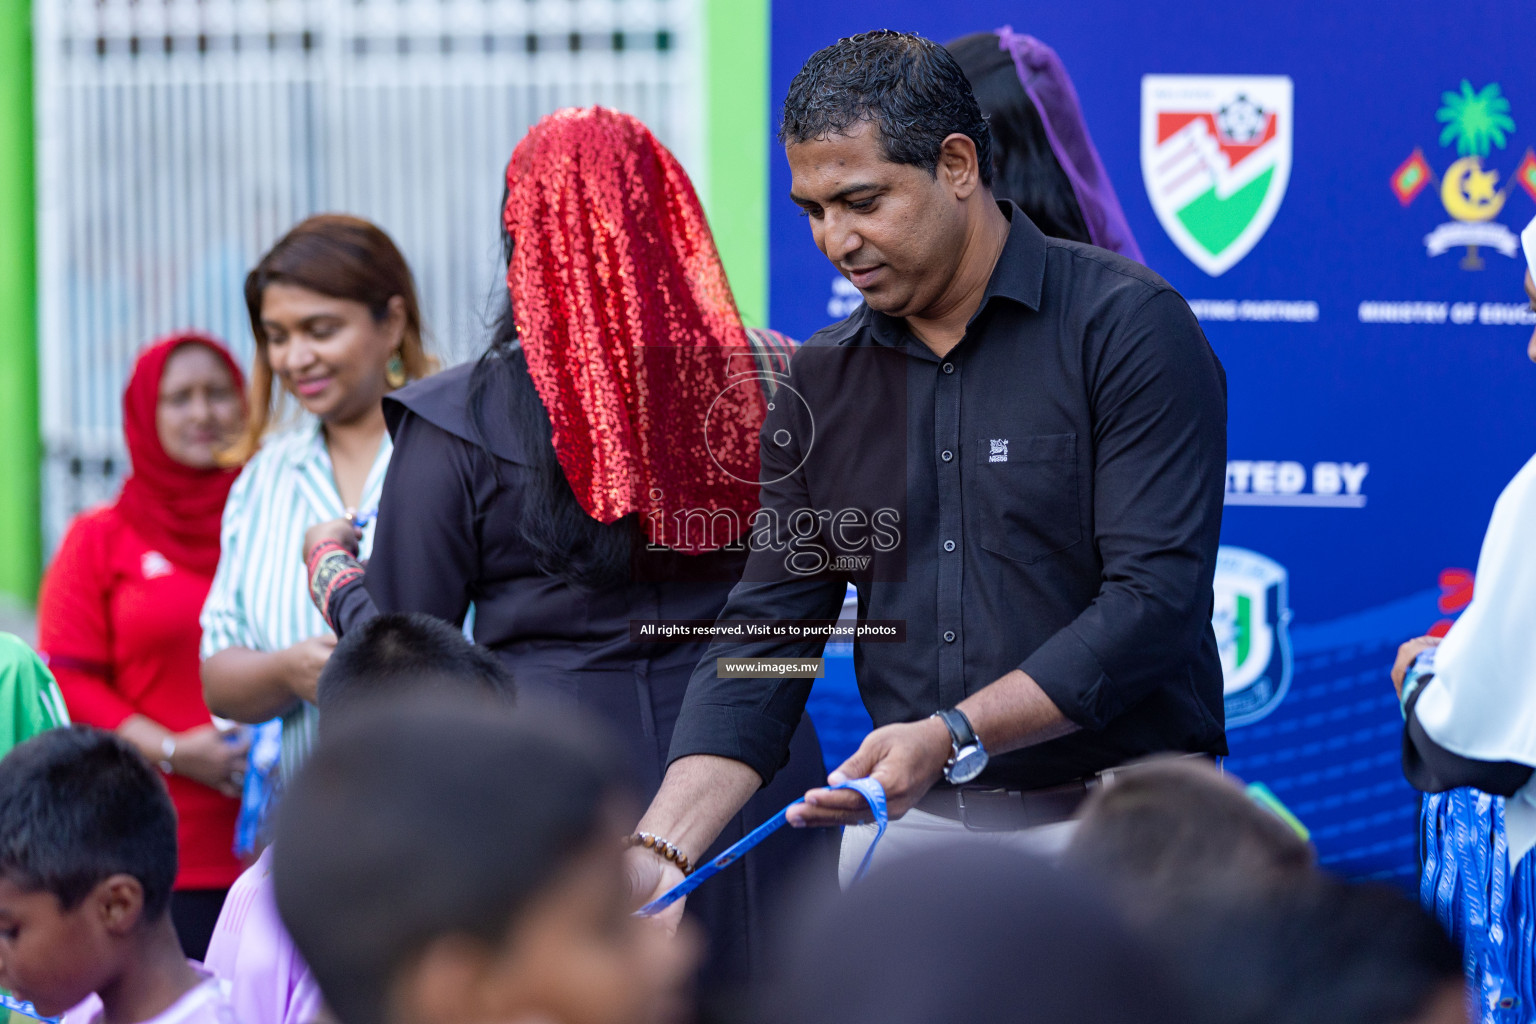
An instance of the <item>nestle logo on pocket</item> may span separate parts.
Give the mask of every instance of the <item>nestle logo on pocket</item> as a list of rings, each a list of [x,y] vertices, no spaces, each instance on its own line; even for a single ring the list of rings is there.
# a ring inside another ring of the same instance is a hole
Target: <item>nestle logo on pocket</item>
[[[989,439],[989,456],[988,461],[992,463],[1008,462],[1008,450],[1009,442],[1007,438],[1002,439]]]

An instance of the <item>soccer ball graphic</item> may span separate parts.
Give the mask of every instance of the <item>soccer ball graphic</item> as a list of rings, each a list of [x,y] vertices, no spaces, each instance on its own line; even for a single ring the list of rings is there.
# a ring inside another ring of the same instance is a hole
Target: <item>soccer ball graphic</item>
[[[1265,110],[1239,92],[1235,99],[1219,108],[1216,118],[1217,127],[1224,136],[1232,142],[1240,144],[1253,142],[1263,131],[1267,118]]]

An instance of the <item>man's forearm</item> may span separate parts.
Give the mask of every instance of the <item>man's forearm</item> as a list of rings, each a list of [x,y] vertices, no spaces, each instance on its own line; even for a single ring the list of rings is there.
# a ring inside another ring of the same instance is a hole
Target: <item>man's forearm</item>
[[[996,755],[1055,739],[1076,731],[1079,727],[1066,717],[1032,677],[1021,670],[1014,670],[959,703],[958,708],[966,715],[989,754]]]
[[[696,864],[729,822],[763,783],[754,768],[734,759],[710,755],[690,755],[678,759],[669,766],[659,790],[637,827],[639,831],[648,832],[670,841]]]

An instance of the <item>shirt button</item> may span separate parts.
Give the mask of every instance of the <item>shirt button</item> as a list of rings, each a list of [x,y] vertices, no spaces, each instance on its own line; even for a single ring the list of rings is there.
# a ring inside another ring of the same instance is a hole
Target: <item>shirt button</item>
[[[951,374],[954,372],[954,368],[953,364],[949,362],[942,363],[942,371],[946,374]]]
[[[945,540],[943,547],[946,552],[951,552],[955,550],[956,545],[953,540]]]
[[[946,643],[953,643],[956,638],[956,634],[952,631],[947,631],[943,634],[943,638]]]
[[[949,450],[944,450],[941,454],[942,461],[948,462],[952,460],[954,454]]]

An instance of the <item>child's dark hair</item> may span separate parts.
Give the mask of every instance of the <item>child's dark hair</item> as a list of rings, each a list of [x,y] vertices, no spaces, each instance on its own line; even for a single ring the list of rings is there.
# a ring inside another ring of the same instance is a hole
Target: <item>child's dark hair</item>
[[[500,942],[530,899],[560,874],[570,856],[598,841],[612,841],[609,805],[623,789],[622,774],[607,745],[592,739],[594,727],[583,720],[544,719],[446,692],[424,700],[399,698],[356,710],[327,732],[286,795],[278,816],[273,853],[275,895],[281,917],[333,1010],[345,1024],[383,1024],[392,983],[409,960],[437,938],[458,934],[491,945]]]
[[[1153,924],[1168,911],[1178,910],[1191,901],[1237,897],[1312,876],[1316,859],[1310,845],[1274,813],[1253,801],[1234,780],[1224,776],[1205,760],[1164,758],[1141,763],[1092,795],[1079,813],[1079,826],[1064,857],[1067,863],[1110,884],[1123,911],[1138,924]]]
[[[491,651],[469,642],[459,630],[432,616],[416,613],[391,613],[376,617],[348,631],[332,653],[318,680],[318,703],[323,722],[334,718],[338,709],[347,714],[355,707],[385,697],[409,693],[423,694],[443,690],[478,690],[495,698],[511,701],[515,688],[511,673]]]
[[[1206,1020],[1223,1024],[1395,1024],[1422,1019],[1434,1001],[1464,985],[1462,954],[1433,918],[1411,898],[1385,885],[1347,883],[1319,876],[1314,882],[1273,892],[1268,897],[1190,919],[1163,937],[1192,990],[1200,993]]]
[[[99,883],[116,873],[137,878],[143,890],[143,921],[156,921],[166,912],[177,871],[177,833],[175,811],[160,775],[127,743],[109,732],[80,725],[46,731],[13,748],[0,762],[0,875],[24,890],[52,892],[65,912],[78,906]]]

